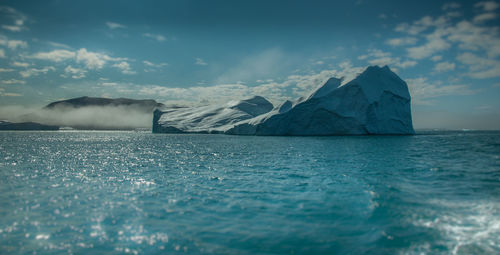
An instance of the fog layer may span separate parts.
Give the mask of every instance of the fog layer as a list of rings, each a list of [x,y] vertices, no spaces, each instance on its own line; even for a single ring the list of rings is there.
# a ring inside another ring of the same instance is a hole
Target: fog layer
[[[0,119],[15,122],[35,122],[48,125],[54,125],[62,127],[70,127],[80,129],[124,129],[151,128],[152,122],[152,113],[142,111],[130,106],[92,106],[76,108],[70,107],[59,107],[52,109],[47,109],[27,108],[20,106],[2,106],[0,109]]]

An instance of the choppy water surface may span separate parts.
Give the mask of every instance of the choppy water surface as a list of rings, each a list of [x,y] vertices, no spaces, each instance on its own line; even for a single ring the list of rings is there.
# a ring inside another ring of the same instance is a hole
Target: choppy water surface
[[[0,132],[0,253],[105,253],[272,254],[363,254],[436,253],[479,254],[500,252],[500,132],[450,132],[411,136],[325,137],[252,137],[213,135],[171,135],[125,132]]]

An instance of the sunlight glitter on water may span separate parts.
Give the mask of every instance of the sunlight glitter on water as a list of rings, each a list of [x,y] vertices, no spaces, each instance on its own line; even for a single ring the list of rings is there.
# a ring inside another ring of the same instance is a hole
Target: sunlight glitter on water
[[[0,211],[0,249],[8,253],[125,253],[134,254],[157,253],[224,254],[356,253],[399,254],[427,253],[438,254],[500,253],[500,193],[498,147],[491,144],[500,144],[500,133],[468,133],[460,136],[450,133],[405,137],[251,137],[184,135],[160,135],[126,132],[73,132],[69,133],[8,132],[0,134]]]

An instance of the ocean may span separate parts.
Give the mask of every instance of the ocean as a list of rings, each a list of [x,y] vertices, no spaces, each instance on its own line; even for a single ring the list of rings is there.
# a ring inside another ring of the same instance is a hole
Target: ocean
[[[0,254],[7,254],[166,254],[454,254],[500,254],[500,132],[475,132],[431,131],[412,136],[259,137],[251,136],[154,134],[144,132],[49,131],[45,132],[0,132]]]

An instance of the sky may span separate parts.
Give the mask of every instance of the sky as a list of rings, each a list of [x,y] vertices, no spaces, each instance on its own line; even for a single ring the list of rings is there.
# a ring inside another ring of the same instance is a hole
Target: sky
[[[194,105],[225,102],[257,95],[265,96],[275,104],[306,95],[332,77],[345,77],[348,82],[370,65],[387,65],[408,83],[412,100],[412,113],[415,128],[483,129],[500,129],[500,1],[399,1],[395,0],[297,1],[219,1],[188,0],[168,1],[50,1],[1,0],[0,5],[0,110],[15,107],[41,107],[53,101],[83,96],[119,98],[153,99],[169,104]]]

